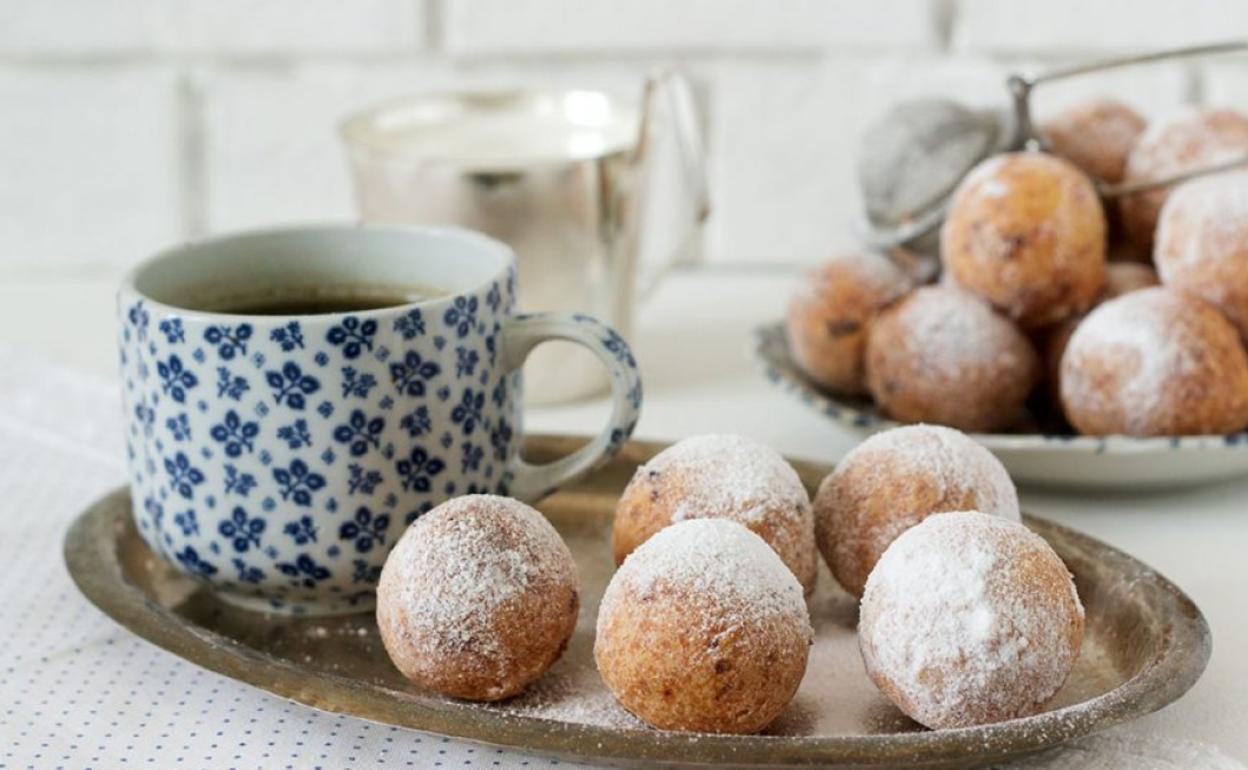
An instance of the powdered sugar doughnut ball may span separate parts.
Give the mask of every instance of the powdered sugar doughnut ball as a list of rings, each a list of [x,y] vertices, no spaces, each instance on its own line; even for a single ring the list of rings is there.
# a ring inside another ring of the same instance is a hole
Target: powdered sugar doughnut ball
[[[1107,266],[1105,285],[1099,301],[1104,302],[1134,291],[1160,285],[1160,280],[1157,271],[1151,266],[1134,262],[1117,262]]]
[[[974,509],[1015,521],[1021,519],[1016,489],[1004,466],[986,449],[959,431],[939,426],[915,425],[884,431],[863,441],[842,459],[822,483],[814,501],[818,545],[834,576],[847,591],[860,598],[868,577],[883,552],[897,536],[933,513]]]
[[[981,298],[960,289],[947,286],[921,287],[880,314],[869,332],[866,356],[867,384],[878,408],[889,417],[905,422],[932,422],[974,432],[996,431],[1013,425],[1040,372],[1038,358],[1030,342],[1010,321],[994,312]]]
[[[1105,286],[1098,302],[1104,302],[1134,291],[1159,285],[1159,279],[1155,270],[1148,265],[1134,262],[1112,262],[1107,267]],[[1060,405],[1060,363],[1070,338],[1081,321],[1083,317],[1070,319],[1048,331],[1042,338],[1041,348],[1051,397],[1055,405]]]
[[[942,260],[959,285],[987,299],[996,308],[1026,329],[1039,328],[1083,312],[1092,305],[1103,285],[1106,259],[1107,225],[1098,194],[1086,175],[1069,162],[1045,153],[1021,152],[995,156],[980,163],[961,182],[954,195],[941,234]]]
[[[1129,155],[1124,175],[1124,182],[1157,180],[1236,158],[1248,153],[1248,117],[1229,109],[1199,108],[1180,112],[1169,119],[1155,122],[1141,136]],[[1119,204],[1122,223],[1127,234],[1134,243],[1145,249],[1151,248],[1161,209],[1172,188],[1166,187],[1121,197]]]
[[[904,295],[912,286],[911,280],[890,258],[875,253],[861,252],[843,255],[805,273],[800,287],[789,302],[786,318],[787,331],[796,364],[816,383],[833,391],[853,395],[864,394],[863,355],[868,325],[880,309]]]
[[[747,527],[771,546],[808,593],[814,588],[817,564],[813,516],[807,491],[794,470],[779,453],[762,443],[737,435],[710,434],[688,438],[672,445],[638,468],[616,506],[611,543],[617,564],[664,527],[689,519],[715,518],[730,519]]]
[[[493,701],[517,694],[543,674],[561,655],[575,627],[579,605],[576,568],[570,551],[551,524],[534,509],[514,499],[485,495],[469,495],[447,501],[413,522],[385,561],[377,593],[377,623],[384,646],[397,668],[411,681],[444,694],[471,700]]]
[[[1239,172],[1215,175],[1183,184],[1170,195],[1162,210],[1154,253],[1157,267],[1165,284],[1197,295],[1214,304],[1236,324],[1242,337],[1248,340],[1248,173]]]
[[[1169,288],[1157,287],[1132,292],[1097,307],[1074,331],[1062,359],[1060,377],[1062,404],[1067,417],[1080,433],[1095,435],[1123,434],[1140,436],[1187,435],[1236,432],[1248,425],[1248,358],[1235,328],[1215,307],[1198,298]]]
[[[1107,182],[1116,183],[1122,180],[1128,155],[1136,141],[1146,128],[1146,121],[1138,112],[1118,100],[1107,98],[1097,98],[1075,104],[1055,115],[1040,126],[1040,132],[1049,146],[1051,152],[1070,161],[1086,173]]]
[[[1070,573],[1048,544],[1021,524],[975,511],[935,514],[900,535],[885,552],[868,580],[860,611],[859,645],[867,671],[886,697],[917,722],[934,729],[957,728],[1003,721],[1038,713],[1062,686],[1077,659],[1083,635],[1084,612]]]
[[[594,654],[602,679],[625,709],[649,724],[662,729],[722,733],[753,733],[769,725],[792,699],[805,671],[813,634],[801,586],[765,541],[736,522],[723,519],[698,519],[678,523],[657,533],[628,557],[606,588],[598,615]]]

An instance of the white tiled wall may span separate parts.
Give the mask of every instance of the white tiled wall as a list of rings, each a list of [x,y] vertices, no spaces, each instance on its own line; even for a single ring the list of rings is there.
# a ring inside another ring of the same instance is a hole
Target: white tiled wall
[[[706,237],[710,262],[809,262],[852,242],[854,144],[866,124],[894,98],[936,92],[979,104],[1004,100],[1003,74],[1014,69],[1136,49],[1205,41],[1248,33],[1248,4],[1238,0],[479,0],[0,0],[0,284],[106,281],[155,247],[182,237],[267,223],[351,217],[351,196],[334,126],[345,113],[391,95],[421,90],[523,83],[636,84],[652,62],[680,61],[693,73],[709,115],[715,212]],[[1053,95],[1054,102],[1108,87],[1155,114],[1201,96],[1232,104],[1248,102],[1248,66],[1232,61],[1146,71]]]

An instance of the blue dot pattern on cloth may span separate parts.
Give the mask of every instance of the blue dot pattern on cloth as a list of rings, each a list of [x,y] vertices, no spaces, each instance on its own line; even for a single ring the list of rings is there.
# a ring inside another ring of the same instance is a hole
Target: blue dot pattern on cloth
[[[124,479],[114,385],[42,365],[26,364],[20,373],[6,351],[0,350],[0,455],[0,763],[0,770],[107,768],[292,768],[536,768],[585,766],[474,745],[318,711],[279,698],[203,670],[149,644],[120,628],[88,603],[73,586],[60,555],[64,531],[81,510]],[[59,410],[30,410],[37,403],[64,404]]]

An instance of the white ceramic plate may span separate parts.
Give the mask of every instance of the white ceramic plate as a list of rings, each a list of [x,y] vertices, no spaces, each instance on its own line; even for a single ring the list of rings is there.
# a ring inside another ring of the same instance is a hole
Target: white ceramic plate
[[[1097,436],[1019,434],[971,434],[1000,458],[1016,482],[1044,485],[1121,490],[1130,490],[1200,484],[1248,474],[1248,434],[1145,438],[1122,436]],[[825,392],[804,376],[793,360],[782,323],[776,322],[755,329],[753,351],[768,380],[826,417],[865,436],[900,424],[878,414],[869,400],[848,400]]]

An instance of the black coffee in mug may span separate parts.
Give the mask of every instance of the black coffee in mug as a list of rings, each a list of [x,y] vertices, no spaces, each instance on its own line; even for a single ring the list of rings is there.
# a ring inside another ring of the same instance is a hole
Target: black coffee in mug
[[[229,314],[269,316],[333,314],[374,310],[421,302],[446,296],[449,292],[426,286],[382,286],[335,284],[321,286],[280,287],[264,288],[246,294],[189,303],[194,309]]]
[[[131,271],[119,294],[120,348],[133,514],[139,533],[155,555],[236,605],[268,612],[321,615],[367,610],[388,552],[410,523],[447,500],[464,494],[493,493],[533,501],[589,471],[624,444],[637,421],[642,395],[634,358],[619,334],[585,315],[516,313],[514,252],[505,245],[469,231],[409,226],[330,225],[262,231],[200,240],[166,250]],[[523,459],[522,367],[529,352],[549,339],[583,344],[608,368],[614,402],[609,422],[594,440],[558,460],[538,465]]]

